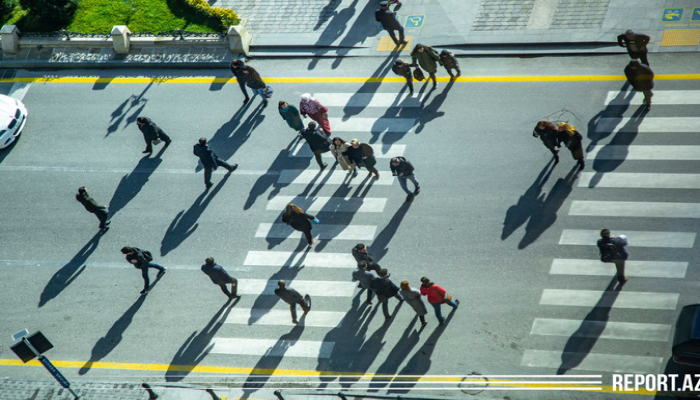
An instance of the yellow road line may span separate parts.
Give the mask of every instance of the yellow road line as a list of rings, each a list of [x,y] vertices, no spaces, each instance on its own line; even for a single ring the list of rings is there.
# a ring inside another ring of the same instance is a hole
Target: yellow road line
[[[22,78],[0,79],[0,83],[108,83],[222,83],[236,82],[234,78],[223,78],[205,77],[193,78],[171,77],[141,77],[137,78],[119,77],[111,78],[89,77],[35,77],[33,78]],[[457,78],[455,82],[555,82],[578,81],[623,81],[627,79],[622,75],[575,75],[569,76],[563,75],[561,76],[478,76],[470,77],[464,76]],[[370,77],[314,78],[304,77],[302,78],[265,78],[266,83],[400,83],[405,82],[404,78],[396,77],[386,77],[382,78]],[[656,75],[654,80],[700,80],[700,74],[668,74],[666,75]],[[449,77],[439,77],[438,82],[449,82]]]
[[[78,368],[147,371],[194,372],[193,373],[255,375],[314,377],[331,377],[335,376],[352,377],[361,380],[373,379],[380,380],[417,382],[426,383],[434,382],[459,384],[464,380],[465,384],[470,385],[464,390],[478,390],[480,385],[486,385],[490,387],[550,389],[590,387],[587,389],[578,390],[620,394],[655,395],[655,391],[640,390],[633,392],[625,392],[613,391],[611,386],[603,386],[568,383],[567,384],[514,382],[510,380],[502,380],[484,379],[477,376],[469,376],[465,381],[463,376],[386,375],[367,373],[343,373],[327,371],[248,368],[214,366],[188,365],[149,364],[141,363],[123,363],[94,361],[71,361],[51,360],[54,365],[61,368]],[[0,359],[0,366],[31,366],[38,367],[43,365],[36,360],[30,361],[26,364],[19,360],[11,359]],[[596,389],[601,386],[601,390]]]

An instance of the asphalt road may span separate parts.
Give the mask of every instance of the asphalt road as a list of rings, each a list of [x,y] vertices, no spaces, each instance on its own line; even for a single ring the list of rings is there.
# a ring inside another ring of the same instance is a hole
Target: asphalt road
[[[700,91],[698,79],[657,79],[655,105],[647,115],[640,114],[639,100],[626,93],[618,105],[605,105],[609,93],[627,89],[619,78],[628,59],[622,56],[462,60],[463,77],[482,77],[473,82],[417,86],[418,101],[393,101],[404,88],[402,83],[318,82],[318,78],[389,76],[391,59],[320,60],[311,71],[306,60],[252,62],[264,78],[300,78],[301,82],[276,82],[269,108],[261,109],[258,99],[245,107],[236,83],[131,82],[33,82],[23,97],[31,115],[19,143],[0,153],[1,197],[0,222],[1,337],[7,337],[23,328],[42,331],[55,345],[48,357],[64,362],[62,370],[69,379],[162,379],[179,382],[222,382],[228,377],[192,367],[223,367],[246,378],[249,368],[298,374],[313,387],[319,382],[313,371],[415,375],[603,375],[603,386],[610,386],[611,366],[635,367],[621,372],[660,373],[667,369],[674,321],[681,306],[697,302],[697,189],[652,187],[649,176],[614,175],[618,173],[663,173],[660,182],[674,181],[678,174],[700,174],[700,157],[680,157],[699,141],[700,132],[674,125],[674,119],[698,117],[698,103],[680,104],[664,91]],[[335,135],[358,139],[411,160],[422,191],[410,204],[389,171],[389,158],[379,157],[380,181],[367,180],[365,170],[349,182],[336,165],[333,178],[321,173],[311,156],[290,156],[298,141],[275,110],[278,99],[295,103],[305,91],[339,103],[329,107]],[[329,262],[330,253],[346,255],[356,242],[366,242],[396,283],[406,280],[418,288],[420,276],[428,276],[462,302],[442,329],[429,309],[428,326],[421,331],[408,304],[401,305],[387,325],[376,304],[367,308],[350,277],[353,267]],[[630,260],[642,260],[659,269],[642,276],[628,265],[630,281],[621,291],[610,290],[615,268],[600,273],[596,242],[576,242],[605,227],[629,235]],[[264,258],[273,251],[284,261],[290,252],[305,252],[303,241],[284,226],[278,238],[264,233],[265,224],[280,223],[281,205],[290,200],[308,205],[326,197],[335,198],[315,213],[322,222],[313,229],[328,237],[287,265]],[[551,154],[529,133],[540,119],[565,120],[578,127],[593,155],[580,175],[565,148],[558,166],[551,165]],[[257,289],[280,279],[317,292],[307,324],[291,326],[286,305]],[[229,77],[228,71],[106,71],[17,72],[17,77]],[[149,249],[168,270],[148,295],[140,298],[141,273],[127,264],[118,249],[127,245]],[[192,148],[200,136],[208,137],[218,156],[240,165],[234,174],[214,173],[214,187],[207,193]],[[241,281],[242,299],[231,306],[198,268],[209,255]],[[134,122],[138,115],[150,117],[174,139],[162,154],[143,157],[143,140]],[[650,57],[656,75],[695,73],[697,54],[675,54]],[[99,234],[96,219],[74,200],[76,189],[84,185],[98,202],[109,205],[112,223],[110,231]],[[481,391],[484,398],[557,399],[560,391]],[[45,377],[41,368],[13,366],[4,361],[0,375]],[[599,80],[550,79],[535,82],[512,79],[519,76],[591,76],[608,76]],[[657,244],[643,232],[667,232],[672,242],[691,240],[674,248]],[[569,392],[567,399],[612,398],[614,393]],[[350,387],[353,379],[321,378],[323,388]],[[657,146],[674,146],[667,157],[635,156],[637,150],[657,154]],[[377,378],[374,382],[380,391],[409,389]],[[288,182],[283,178],[304,169],[311,180]],[[628,203],[666,203],[662,212]],[[1,360],[16,358],[6,345],[0,349]],[[10,82],[0,84],[0,94],[19,88]],[[445,388],[429,393],[451,395],[459,392]],[[631,210],[624,218],[606,210],[616,210]],[[257,354],[269,342],[272,354]],[[410,383],[415,393],[427,383]],[[566,272],[552,273],[558,261]],[[268,260],[254,266],[253,255]]]

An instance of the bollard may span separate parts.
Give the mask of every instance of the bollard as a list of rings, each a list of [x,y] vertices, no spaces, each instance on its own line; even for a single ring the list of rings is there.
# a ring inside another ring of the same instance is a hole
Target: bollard
[[[3,25],[0,30],[0,34],[2,39],[2,49],[3,53],[14,54],[18,52],[19,48],[19,42],[20,32],[16,25]]]
[[[249,55],[249,50],[250,44],[252,40],[252,36],[248,32],[245,26],[247,23],[247,18],[242,18],[239,23],[239,25],[233,25],[229,27],[227,34],[229,42],[229,46],[231,51],[237,53],[241,53],[245,55]]]
[[[112,38],[114,51],[118,54],[127,54],[130,49],[130,39],[129,34],[131,33],[127,26],[123,25],[117,25],[119,26],[114,26],[110,33]]]

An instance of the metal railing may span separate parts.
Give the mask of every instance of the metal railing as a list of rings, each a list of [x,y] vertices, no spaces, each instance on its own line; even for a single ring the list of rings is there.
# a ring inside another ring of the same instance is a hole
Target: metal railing
[[[134,37],[179,37],[180,40],[184,40],[186,37],[199,38],[209,38],[224,39],[228,36],[226,33],[216,32],[194,32],[178,29],[167,31],[154,33],[152,32],[142,32],[130,33],[129,36]],[[95,33],[84,33],[65,30],[58,30],[60,31],[42,32],[23,32],[19,35],[26,38],[30,37],[43,38],[64,38],[69,41],[73,38],[101,38],[106,39],[111,38],[111,34]]]

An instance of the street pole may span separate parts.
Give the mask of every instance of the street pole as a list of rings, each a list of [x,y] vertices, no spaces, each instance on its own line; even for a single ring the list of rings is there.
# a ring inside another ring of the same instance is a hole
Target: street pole
[[[24,337],[22,337],[22,340],[27,347],[34,353],[37,358],[42,364],[57,381],[60,385],[66,389],[73,395],[76,400],[80,398],[78,394],[70,387],[70,383],[57,369],[46,356],[43,355],[35,349],[33,345]]]

